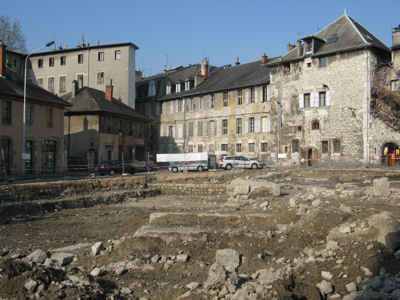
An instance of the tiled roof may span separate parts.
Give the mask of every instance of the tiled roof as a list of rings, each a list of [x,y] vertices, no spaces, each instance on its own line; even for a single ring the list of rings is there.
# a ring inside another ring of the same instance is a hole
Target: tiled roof
[[[71,106],[68,102],[54,94],[34,84],[27,82],[26,99],[30,102],[53,106],[64,107]],[[13,98],[23,100],[24,94],[24,81],[18,78],[18,77],[13,71],[7,70],[5,76],[0,76],[0,96],[9,98]]]
[[[390,49],[355,20],[346,14],[345,14],[333,22],[314,35],[303,38],[303,40],[314,38],[318,39],[322,44],[319,48],[315,50],[312,56],[318,56],[337,53],[339,52],[371,47],[377,48],[386,51],[390,52]],[[297,60],[304,58],[304,53],[300,56],[297,54],[297,45],[294,49],[284,54],[280,59],[265,65],[272,65],[276,63]]]
[[[105,93],[99,90],[87,87],[83,87],[77,91],[75,98],[72,98],[71,92],[62,97],[70,102],[73,105],[67,109],[67,113],[106,113],[118,115],[122,115],[127,117],[145,120],[149,119],[138,113],[133,109],[127,105],[113,98],[111,102],[105,98]]]

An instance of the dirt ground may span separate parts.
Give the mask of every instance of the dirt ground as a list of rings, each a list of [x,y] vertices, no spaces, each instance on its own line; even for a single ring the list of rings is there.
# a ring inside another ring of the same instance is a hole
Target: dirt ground
[[[400,172],[391,170],[335,170],[301,169],[297,170],[268,170],[225,173],[211,177],[181,176],[152,180],[145,188],[157,187],[157,183],[192,185],[210,183],[210,188],[205,193],[193,193],[187,188],[172,195],[165,193],[155,196],[127,198],[120,202],[68,209],[61,208],[50,211],[34,210],[30,213],[13,210],[13,214],[3,215],[0,224],[0,287],[0,299],[46,298],[120,299],[199,299],[291,299],[329,299],[337,294],[339,300],[352,292],[345,285],[356,282],[359,297],[374,275],[386,272],[395,275],[400,271],[400,263],[387,246],[377,241],[376,230],[369,225],[369,217],[384,211],[391,212],[394,220],[400,220]],[[205,289],[211,265],[215,262],[217,249],[233,249],[240,253],[239,280],[232,293],[223,294],[221,289]],[[83,246],[66,252],[73,252],[76,258],[58,271],[65,275],[56,275],[39,264],[27,267],[19,265],[25,256],[38,249],[47,251],[49,257],[54,249],[78,244]],[[253,180],[254,176],[280,186],[280,196],[265,192],[238,196],[229,187],[225,193],[213,192],[212,184],[228,188],[233,177]],[[239,290],[247,283],[257,280],[254,274],[259,270],[270,268],[280,272],[277,280],[262,284],[243,298],[239,297]],[[388,177],[391,194],[387,196],[373,194],[373,179]],[[315,286],[322,281],[321,271],[329,272],[332,276],[330,282],[334,288],[333,292],[325,294]],[[90,285],[67,284],[64,276],[90,281]],[[98,256],[91,255],[91,245],[101,241],[105,246]],[[332,253],[327,250],[327,243],[332,238],[340,246]],[[31,290],[23,285],[32,278],[39,284]],[[99,275],[88,275],[97,267],[106,271]],[[349,232],[341,234],[338,230],[344,224],[348,224]],[[115,265],[125,265],[125,270],[119,274]],[[195,281],[200,287],[192,289],[186,286]],[[187,254],[187,259],[178,260],[180,254]],[[372,272],[368,276],[364,268]]]

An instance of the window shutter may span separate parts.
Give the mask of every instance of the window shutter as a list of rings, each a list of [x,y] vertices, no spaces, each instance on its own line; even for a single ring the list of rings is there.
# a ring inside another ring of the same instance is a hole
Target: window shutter
[[[316,93],[312,92],[310,94],[310,107],[315,107],[315,94]]]
[[[186,102],[184,98],[182,101],[182,110],[184,113],[185,109],[185,104]]]
[[[312,93],[314,94],[314,105],[315,107],[319,107],[319,92]]]
[[[270,133],[271,131],[271,117],[269,116],[267,116],[267,126],[266,124],[267,129],[267,133]]]
[[[261,87],[260,95],[261,97],[261,102],[264,102],[264,87]]]
[[[172,136],[175,137],[176,137],[176,133],[175,126],[173,126],[172,129]]]
[[[214,135],[217,135],[217,127],[218,129],[217,124],[217,120],[215,120],[214,125]]]
[[[248,89],[246,89],[246,96],[245,103],[248,104],[249,103],[250,95],[250,90]]]
[[[326,91],[326,106],[331,106],[330,93],[330,91]]]
[[[304,108],[304,94],[300,94],[299,97],[299,108]]]
[[[271,88],[269,84],[267,86],[267,101],[270,101],[271,100],[270,95],[271,97]]]
[[[179,112],[179,100],[176,100],[174,101],[175,103],[176,112]]]
[[[261,123],[260,125],[261,120],[260,116],[257,116],[255,119],[255,131],[256,133],[260,133]]]
[[[179,124],[178,127],[178,137],[181,138],[182,138],[183,134],[182,130],[183,128],[182,129],[182,124]]]
[[[258,103],[258,87],[256,87],[254,88],[255,94],[255,103]]]
[[[245,118],[245,133],[248,133],[248,118]]]

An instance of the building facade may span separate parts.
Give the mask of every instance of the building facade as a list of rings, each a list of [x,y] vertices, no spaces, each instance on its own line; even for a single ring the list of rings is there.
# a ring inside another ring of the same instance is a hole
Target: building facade
[[[398,132],[383,130],[381,120],[370,117],[371,85],[376,66],[390,62],[390,49],[381,42],[357,22],[345,13],[345,14],[314,35],[308,36],[298,41],[297,45],[288,45],[288,52],[278,59],[267,64],[271,75],[271,97],[273,102],[283,105],[280,114],[283,126],[279,129],[277,154],[279,153],[281,163],[292,164],[302,163],[311,165],[338,162],[345,164],[379,162],[381,150],[385,140],[399,139]]]
[[[100,90],[105,92],[106,85],[112,83],[114,87],[114,97],[133,108],[135,108],[135,83],[136,79],[135,68],[135,51],[139,48],[131,43],[127,43],[91,46],[83,42],[75,48],[68,49],[56,48],[53,51],[38,53],[31,55],[31,71],[29,74],[29,78],[38,85],[55,94],[62,96],[70,92],[72,88],[72,83],[75,79],[81,88],[84,86]]]
[[[141,115],[128,106],[113,97],[113,86],[107,86],[105,93],[95,89],[84,87],[79,89],[76,82],[75,89],[64,97],[72,106],[66,110],[64,122],[66,151],[67,151],[69,169],[74,170],[93,168],[101,162],[118,159],[127,161],[132,160],[145,160],[146,147],[144,131],[146,122],[151,120]]]
[[[11,174],[31,173],[35,174],[50,173],[64,173],[64,149],[63,128],[64,109],[69,106],[68,102],[49,92],[35,85],[28,83],[26,93],[26,115],[25,126],[26,130],[25,147],[25,153],[23,157],[23,133],[24,83],[22,79],[21,81],[25,56],[14,52],[7,52],[4,45],[0,45],[0,107],[1,111],[0,134],[0,174],[4,175]]]

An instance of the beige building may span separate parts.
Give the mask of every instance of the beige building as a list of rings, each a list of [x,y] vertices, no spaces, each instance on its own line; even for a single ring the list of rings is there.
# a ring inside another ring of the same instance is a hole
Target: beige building
[[[389,141],[398,143],[400,137],[397,132],[384,129],[383,124],[379,118],[374,118],[370,115],[371,85],[376,66],[390,62],[390,49],[346,13],[314,35],[307,36],[297,42],[297,45],[288,45],[288,52],[278,59],[266,64],[270,68],[271,98],[275,106],[282,106],[281,114],[282,126],[278,131],[278,144],[275,152],[280,155],[279,162],[285,164],[329,164],[333,162],[346,164],[357,163],[380,163],[382,150]]]
[[[105,93],[95,89],[85,87],[78,89],[77,82],[71,92],[63,97],[73,105],[68,108],[65,113],[64,125],[65,131],[65,143],[68,160],[68,166],[70,170],[77,170],[81,169],[85,170],[89,167],[97,166],[101,161],[118,160],[144,160],[146,157],[146,148],[144,130],[145,126],[145,122],[150,120],[136,112],[130,107],[113,97],[113,86],[107,86]]]
[[[39,53],[31,55],[31,60],[32,71],[28,76],[38,85],[57,95],[62,96],[68,93],[72,90],[72,81],[76,80],[81,88],[84,86],[100,90],[105,92],[106,85],[111,83],[114,87],[114,97],[133,108],[135,108],[135,83],[136,79],[135,68],[135,51],[139,48],[131,43],[126,43],[92,46],[83,43],[75,48],[67,49],[56,48],[52,51]]]
[[[24,166],[26,173],[40,174],[45,173],[59,173],[64,172],[64,142],[63,138],[64,128],[63,123],[65,107],[70,106],[67,102],[55,95],[35,85],[28,83],[26,96],[26,136]],[[14,52],[6,52],[5,45],[0,44],[0,107],[1,111],[0,134],[0,172],[2,176],[9,174],[21,174],[23,163],[22,147],[23,125],[23,107],[24,83],[21,79],[25,56]]]

